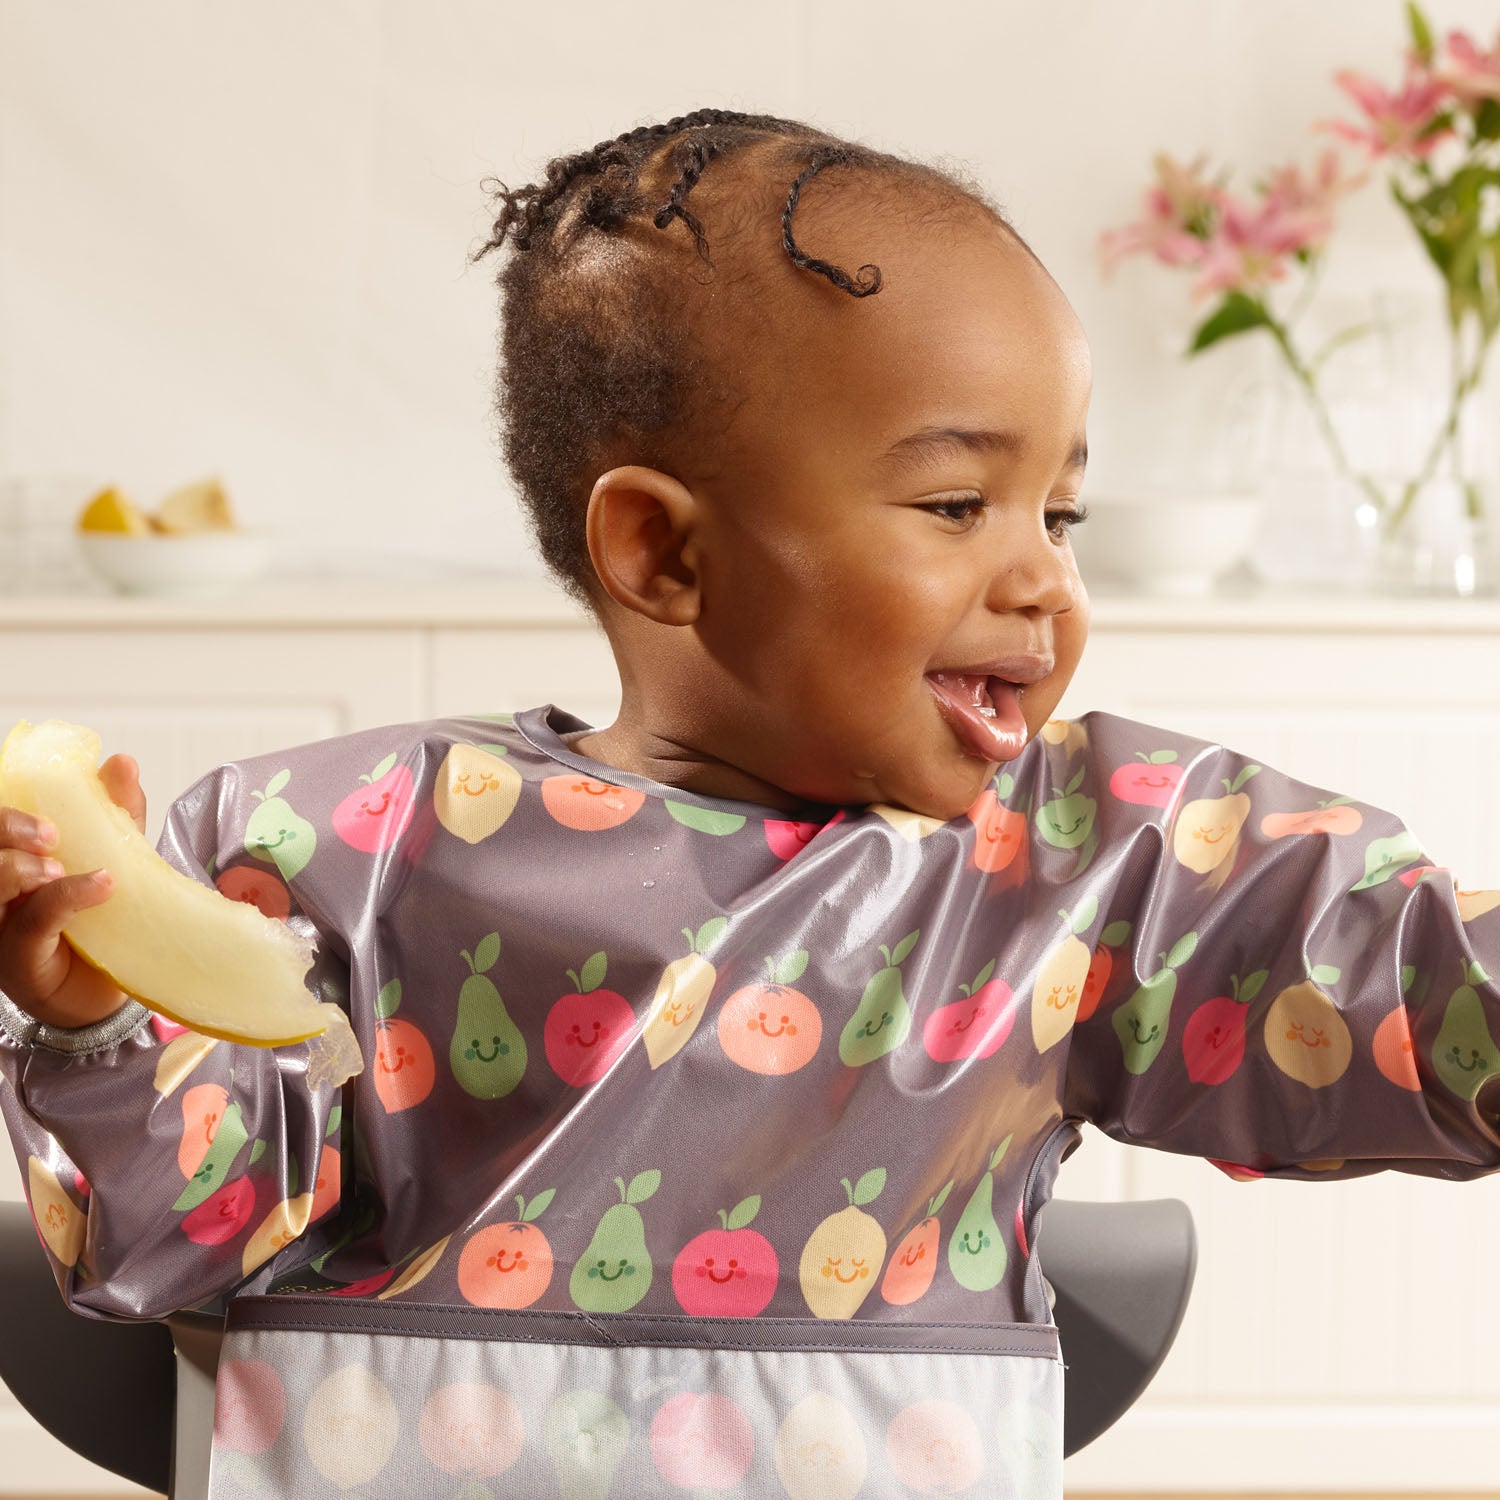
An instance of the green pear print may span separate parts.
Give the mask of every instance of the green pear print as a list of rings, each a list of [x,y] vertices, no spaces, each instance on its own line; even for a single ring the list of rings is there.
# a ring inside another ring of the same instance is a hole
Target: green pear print
[[[1472,1102],[1486,1081],[1500,1074],[1500,1053],[1488,1028],[1482,1002],[1474,985],[1487,982],[1488,976],[1476,961],[1468,965],[1465,972],[1465,983],[1456,990],[1448,1001],[1432,1052],[1434,1066],[1443,1083],[1459,1097]]]
[[[1007,1266],[1008,1254],[993,1212],[993,1172],[1006,1155],[1012,1136],[1007,1136],[989,1157],[986,1169],[973,1190],[949,1240],[948,1253],[949,1266],[956,1281],[968,1290],[979,1292],[991,1290],[999,1284]]]
[[[1423,858],[1423,852],[1414,834],[1403,829],[1399,834],[1373,840],[1366,849],[1366,873],[1350,890],[1357,891],[1383,883],[1397,874],[1403,869]]]
[[[856,1011],[841,1031],[839,1047],[840,1057],[848,1067],[862,1066],[888,1053],[904,1041],[911,1027],[911,1012],[903,991],[900,966],[910,954],[919,939],[920,931],[913,931],[889,950],[882,944],[879,949],[886,963],[867,983]]]
[[[619,1406],[610,1398],[598,1392],[580,1389],[561,1394],[550,1406],[543,1422],[543,1437],[563,1500],[606,1500],[619,1465],[630,1443],[630,1422]]]
[[[279,794],[292,777],[289,769],[283,769],[274,775],[263,791],[257,790],[251,793],[259,804],[249,817],[244,838],[244,848],[253,858],[276,865],[284,880],[291,881],[304,869],[312,857],[316,846],[316,833],[312,824],[295,812]]]
[[[1145,980],[1128,1000],[1115,1011],[1111,1021],[1122,1046],[1125,1067],[1131,1074],[1142,1075],[1158,1057],[1165,1043],[1177,981],[1175,970],[1188,961],[1197,947],[1197,933],[1189,933],[1179,940],[1169,952],[1159,955],[1163,967]]]
[[[575,1264],[570,1279],[570,1295],[577,1306],[587,1312],[625,1312],[645,1297],[652,1280],[652,1262],[645,1240],[643,1220],[637,1205],[646,1201],[659,1189],[661,1171],[653,1169],[638,1173],[627,1186],[623,1178],[615,1179],[622,1201],[605,1211],[586,1249]]]
[[[487,973],[499,958],[501,938],[493,932],[480,941],[472,955],[465,949],[461,955],[471,971],[460,990],[456,1022],[449,1053],[451,1070],[460,1086],[473,1097],[484,1099],[503,1098],[519,1084],[527,1063],[526,1043]]]

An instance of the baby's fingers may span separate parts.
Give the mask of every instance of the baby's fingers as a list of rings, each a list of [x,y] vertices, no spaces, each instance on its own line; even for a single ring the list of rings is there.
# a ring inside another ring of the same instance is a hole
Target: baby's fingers
[[[21,996],[50,996],[66,977],[73,957],[61,934],[76,913],[104,902],[114,887],[108,871],[100,870],[84,875],[49,879],[7,906],[0,932],[0,975],[4,976],[6,990],[21,1004]]]
[[[65,876],[64,866],[54,858],[19,847],[0,848],[0,916],[17,897],[29,895],[43,886]]]
[[[138,763],[129,755],[115,754],[106,759],[99,768],[99,776],[112,800],[128,812],[141,832],[145,832],[146,810],[145,796],[140,784]]]

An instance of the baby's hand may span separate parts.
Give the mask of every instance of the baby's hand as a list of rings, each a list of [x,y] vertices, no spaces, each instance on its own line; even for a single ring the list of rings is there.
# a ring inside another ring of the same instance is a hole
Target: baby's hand
[[[104,974],[81,958],[62,936],[62,930],[78,911],[101,904],[112,891],[112,878],[105,869],[68,877],[49,853],[57,838],[56,830],[45,821],[13,807],[0,807],[0,992],[37,1020],[61,1027],[77,1027],[106,1019],[129,998]],[[135,760],[118,754],[101,763],[99,774],[111,799],[129,813],[144,832],[146,807]]]

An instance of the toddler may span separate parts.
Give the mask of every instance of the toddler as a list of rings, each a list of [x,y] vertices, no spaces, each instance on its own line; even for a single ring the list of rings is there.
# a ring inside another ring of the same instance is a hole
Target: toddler
[[[0,1100],[63,1294],[81,1313],[130,1318],[228,1308],[215,1435],[214,1496],[437,1495],[1060,1496],[1061,1363],[1032,1234],[1060,1161],[1087,1120],[1119,1139],[1214,1158],[1246,1176],[1347,1177],[1388,1167],[1459,1179],[1500,1168],[1500,988],[1500,894],[1457,893],[1392,816],[1344,804],[1217,746],[1103,715],[1051,720],[1084,646],[1088,613],[1067,533],[1081,519],[1090,358],[1077,317],[1039,261],[974,183],[779,119],[705,109],[549,163],[543,184],[498,193],[504,315],[499,398],[507,454],[548,564],[607,632],[622,678],[619,718],[595,728],[552,706],[371,730],[220,768],[171,809],[163,855],[316,938],[315,988],[347,1007],[368,1065],[339,1091],[308,1077],[306,1047],[262,1051],[182,1035],[116,991],[60,938],[69,914],[109,898],[108,874],[59,876],[42,822],[0,812]],[[133,763],[115,756],[102,769],[115,800],[144,817]]]

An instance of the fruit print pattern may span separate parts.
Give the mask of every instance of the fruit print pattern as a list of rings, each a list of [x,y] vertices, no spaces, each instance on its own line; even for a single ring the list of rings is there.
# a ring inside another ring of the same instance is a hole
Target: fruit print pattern
[[[652,1069],[657,1068],[677,1054],[691,1038],[704,1014],[716,980],[716,970],[705,954],[727,929],[727,918],[717,917],[704,922],[695,932],[691,927],[682,929],[690,950],[687,955],[673,960],[666,966],[658,983],[642,1033],[642,1038]]]
[[[501,955],[501,937],[494,931],[481,940],[472,954],[466,949],[460,955],[470,970],[460,989],[456,1018],[449,1051],[450,1067],[460,1086],[475,1099],[500,1099],[518,1086],[527,1066],[527,1045],[489,975]]]
[[[256,1053],[153,1021],[97,1069],[33,1048],[25,1090],[0,1089],[42,1240],[97,1311],[200,1303],[233,1287],[570,1317],[636,1313],[741,1324],[749,1347],[769,1319],[816,1317],[837,1344],[842,1324],[1045,1322],[1027,1266],[1025,1206],[1046,1198],[1048,1144],[1060,1118],[1088,1118],[1116,1137],[1208,1156],[1242,1179],[1339,1175],[1376,1157],[1443,1163],[1458,1176],[1500,1163],[1481,1104],[1500,1065],[1500,893],[1459,892],[1390,815],[1299,784],[1217,748],[1103,716],[1054,724],[986,786],[967,815],[944,825],[884,806],[805,823],[603,782],[561,739],[571,722],[538,709],[509,725],[469,720],[373,732],[249,762],[206,784],[169,819],[165,849],[180,867],[319,935],[317,982],[346,990],[368,1063],[338,1103],[306,1083],[302,1048]],[[540,1392],[542,1451],[582,1494],[638,1450],[663,1483],[688,1474],[710,1417],[740,1431],[709,1389],[663,1394],[655,1437],[601,1393]],[[845,1477],[915,1462],[923,1433],[950,1430],[974,1447],[957,1416],[915,1391],[903,1426],[872,1431],[809,1395],[752,1438],[756,1463],[811,1484],[807,1459],[849,1422]],[[1314,1110],[1322,1125],[1313,1162],[1297,1133]],[[14,1080],[18,1050],[0,1040],[0,1067]],[[732,1474],[737,1438],[713,1459]],[[586,1433],[590,1466],[569,1468]]]
[[[986,1166],[970,1195],[949,1240],[948,1263],[956,1283],[972,1292],[988,1292],[1000,1284],[1008,1262],[1008,1253],[993,1211],[994,1173],[1007,1154],[1013,1137],[1008,1135],[988,1156]]]
[[[848,1205],[819,1222],[804,1246],[799,1263],[799,1282],[807,1305],[815,1317],[826,1319],[851,1319],[874,1287],[886,1253],[886,1236],[878,1221],[863,1209],[882,1194],[887,1180],[886,1169],[877,1167],[867,1171],[854,1184],[847,1178],[841,1179]]]
[[[735,991],[723,1004],[717,1024],[718,1039],[726,1057],[749,1072],[778,1077],[799,1070],[810,1061],[820,1046],[823,1022],[817,1006],[804,994],[793,987],[808,968],[808,950],[800,949],[778,960],[770,955],[764,959],[769,981],[749,984]]]
[[[911,1028],[911,1010],[903,990],[901,966],[916,946],[921,934],[919,930],[905,936],[891,949],[882,944],[879,949],[885,963],[865,985],[856,1009],[840,1033],[839,1056],[849,1067],[859,1067],[874,1061],[901,1046]]]
[[[615,1178],[621,1201],[607,1209],[573,1269],[570,1280],[570,1294],[575,1305],[587,1312],[625,1312],[647,1296],[653,1277],[652,1259],[645,1238],[645,1224],[638,1205],[651,1199],[662,1181],[659,1169],[649,1169],[634,1176],[627,1185],[623,1178]]]
[[[630,1042],[636,1018],[628,1000],[618,992],[602,988],[609,960],[602,950],[591,955],[579,971],[567,970],[575,990],[559,998],[548,1011],[544,1032],[546,1056],[551,1067],[565,1083],[583,1088],[601,1078]]]

